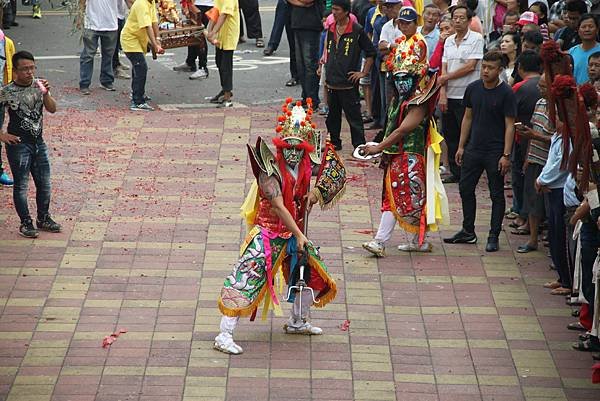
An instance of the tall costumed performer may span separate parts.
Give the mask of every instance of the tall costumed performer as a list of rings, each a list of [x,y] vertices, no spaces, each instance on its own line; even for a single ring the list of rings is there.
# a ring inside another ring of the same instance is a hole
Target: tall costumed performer
[[[391,238],[396,222],[412,236],[410,242],[397,246],[400,251],[430,252],[432,247],[425,239],[427,231],[436,231],[439,223],[447,224],[449,214],[447,197],[439,173],[442,137],[438,132],[432,116],[437,101],[439,88],[435,86],[437,77],[428,75],[427,49],[425,40],[421,34],[415,33],[409,37],[402,35],[396,39],[397,47],[392,49],[386,62],[393,81],[395,94],[388,109],[388,118],[383,141],[376,145],[365,145],[358,153],[364,156],[382,154],[380,167],[384,170],[382,194],[382,216],[375,238],[363,244],[363,248],[379,257],[385,256],[385,243]]]
[[[239,354],[244,351],[232,338],[240,317],[250,316],[253,321],[258,308],[262,307],[262,318],[266,319],[269,309],[273,309],[276,315],[282,315],[277,292],[282,293],[284,281],[291,287],[310,287],[314,291],[289,291],[288,301],[293,302],[290,316],[283,328],[289,334],[320,335],[323,331],[309,322],[309,306],[323,307],[336,297],[337,288],[318,252],[318,248],[309,241],[306,235],[307,219],[313,205],[318,202],[322,209],[331,208],[342,195],[345,187],[346,173],[344,166],[331,144],[327,142],[321,158],[320,138],[312,119],[312,99],[307,99],[308,109],[304,109],[299,101],[295,106],[289,97],[282,109],[276,128],[277,135],[273,140],[276,150],[274,155],[264,140],[259,136],[255,147],[248,146],[249,157],[253,172],[256,178],[242,207],[242,213],[250,229],[240,249],[240,256],[231,273],[226,278],[217,304],[223,315],[220,325],[220,333],[215,339],[214,347],[221,352]],[[315,187],[310,191],[312,171],[318,171]]]

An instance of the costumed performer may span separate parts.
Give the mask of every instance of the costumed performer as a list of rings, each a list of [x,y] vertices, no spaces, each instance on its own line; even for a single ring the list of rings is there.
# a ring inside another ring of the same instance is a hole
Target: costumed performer
[[[323,209],[333,206],[343,193],[345,187],[346,173],[344,166],[330,143],[326,144],[323,154],[320,159],[320,137],[312,120],[312,99],[307,99],[308,108],[306,112],[299,101],[294,107],[290,97],[283,106],[276,128],[277,135],[273,140],[276,150],[275,156],[260,136],[254,148],[248,145],[249,157],[252,169],[256,179],[242,207],[242,214],[251,228],[240,249],[240,258],[225,280],[217,305],[223,314],[220,325],[220,333],[215,339],[214,347],[221,352],[239,354],[243,352],[242,348],[234,342],[233,333],[240,317],[250,316],[252,321],[262,301],[264,320],[269,309],[273,309],[277,315],[281,313],[276,288],[281,292],[284,280],[291,287],[299,280],[299,258],[306,259],[304,278],[308,286],[314,290],[315,306],[322,307],[334,299],[337,291],[335,282],[331,277],[316,248],[306,237],[307,216],[313,205],[318,202]],[[309,308],[313,303],[313,296],[308,290],[299,294],[291,292],[289,301],[293,301],[290,316],[283,330],[289,334],[320,335],[323,331],[309,322]],[[314,189],[309,191],[313,165],[320,165]]]
[[[403,35],[396,39],[397,47],[393,48],[386,62],[394,84],[395,95],[388,109],[388,118],[383,141],[377,145],[369,145],[364,147],[361,152],[364,156],[383,152],[380,167],[384,169],[382,196],[382,216],[375,238],[363,244],[363,248],[375,255],[381,257],[385,256],[385,243],[390,239],[397,220],[404,230],[413,235],[409,243],[399,245],[398,249],[402,251],[430,252],[432,248],[431,244],[425,241],[426,231],[437,231],[437,223],[446,223],[449,216],[447,198],[439,173],[442,137],[438,132],[432,117],[437,100],[439,87],[435,87],[436,75],[428,76],[427,47],[422,35],[416,32],[416,23],[406,27],[402,26]],[[411,7],[405,7],[400,12],[399,19],[403,12],[412,12]]]

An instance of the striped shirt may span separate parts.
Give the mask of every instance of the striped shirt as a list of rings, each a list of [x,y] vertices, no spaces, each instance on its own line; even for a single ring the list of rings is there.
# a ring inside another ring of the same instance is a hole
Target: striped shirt
[[[555,129],[548,116],[547,109],[547,100],[543,98],[537,101],[531,120],[532,128],[536,133],[550,137],[554,134]],[[535,163],[544,166],[547,160],[550,144],[533,139],[530,141],[527,159],[527,163]]]

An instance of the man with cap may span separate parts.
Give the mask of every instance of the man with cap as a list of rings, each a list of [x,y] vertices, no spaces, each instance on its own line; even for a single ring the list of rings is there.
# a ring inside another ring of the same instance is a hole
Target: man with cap
[[[360,98],[357,86],[360,79],[369,75],[375,55],[375,50],[369,38],[360,24],[351,22],[349,17],[350,7],[350,0],[332,0],[332,12],[335,22],[328,29],[325,42],[325,78],[329,111],[326,123],[332,142],[336,150],[340,150],[342,146],[340,135],[341,127],[341,114],[343,110],[350,128],[352,141],[354,147],[365,143],[364,130],[361,114]],[[361,50],[364,54],[365,62],[362,71],[356,71],[357,66],[361,65]]]

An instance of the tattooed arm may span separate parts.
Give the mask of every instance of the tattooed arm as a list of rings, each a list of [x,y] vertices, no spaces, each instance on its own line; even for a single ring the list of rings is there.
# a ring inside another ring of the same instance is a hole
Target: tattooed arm
[[[259,186],[264,195],[271,202],[272,209],[286,227],[297,239],[297,246],[300,251],[304,248],[308,241],[306,237],[299,228],[292,216],[285,206],[284,204],[280,182],[273,176],[268,176],[264,173],[259,174]]]

